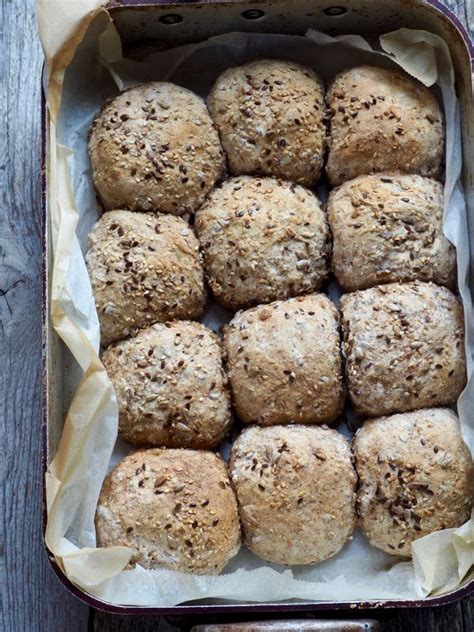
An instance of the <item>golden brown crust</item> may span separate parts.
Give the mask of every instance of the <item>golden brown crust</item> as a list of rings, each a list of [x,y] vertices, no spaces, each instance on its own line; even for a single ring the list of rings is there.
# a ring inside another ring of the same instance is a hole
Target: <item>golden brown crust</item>
[[[136,446],[163,446],[177,448],[211,449],[217,446],[228,432],[231,423],[230,398],[227,389],[227,379],[222,366],[220,340],[214,333],[199,323],[184,321],[176,321],[172,323],[157,324],[138,333],[136,337],[107,347],[102,359],[115,390],[119,405],[119,435]]]
[[[276,302],[237,313],[225,330],[224,341],[234,402],[237,413],[244,422],[265,425],[292,423],[329,423],[335,420],[342,408],[344,399],[340,345],[338,312],[328,297],[322,294],[315,294]]]
[[[351,453],[348,441],[333,429],[294,425],[296,426],[252,427],[244,430],[233,446],[230,467],[231,479],[237,495],[245,542],[252,552],[271,562],[285,564],[314,564],[335,555],[344,545],[355,527],[355,491],[357,478],[351,462]]]
[[[328,271],[329,243],[329,230],[324,212],[319,201],[314,194],[300,186],[276,179],[243,176],[225,181],[221,188],[215,189],[208,200],[197,213],[195,225],[204,251],[204,263],[209,284],[217,300],[229,308],[235,309],[307,293],[319,289]]]
[[[360,66],[344,71],[336,76],[328,90],[327,101],[331,115],[329,142],[329,154],[325,170],[333,187],[359,175],[379,172],[398,171],[436,178],[440,176],[444,149],[444,129],[442,112],[435,98],[426,87],[401,71],[371,66]]]
[[[130,564],[138,563],[145,568],[163,567],[184,572],[203,574],[218,574],[232,557],[237,554],[240,544],[240,528],[235,495],[231,487],[225,464],[221,458],[210,452],[187,450],[150,449],[136,452],[123,459],[104,481],[97,508],[96,523],[98,546],[122,545],[134,549]]]
[[[153,210],[180,215],[194,211],[205,199],[217,180],[223,175],[225,166],[224,154],[215,128],[202,99],[185,88],[167,82],[152,82],[131,88],[106,103],[92,124],[89,141],[89,149],[94,183],[105,209],[125,208],[141,211]]]
[[[469,518],[473,502],[474,469],[469,449],[463,441],[457,417],[449,409],[428,409],[370,420],[366,422],[356,435],[353,444],[359,481],[357,505],[362,527],[371,544],[393,555],[411,556],[411,542],[438,530],[460,526]]]
[[[92,229],[89,235],[89,247],[86,260],[101,326],[101,341],[104,346],[133,334],[136,330],[160,321],[175,319],[196,319],[202,314],[205,301],[204,275],[198,241],[186,222],[174,216],[147,214],[119,210],[105,213]]]
[[[328,216],[333,237],[333,251],[332,266],[337,279],[346,291],[362,289],[381,283],[418,280],[429,281],[455,288],[456,257],[454,248],[443,234],[443,186],[434,180],[420,176],[391,173],[386,174],[361,176],[347,182],[330,193],[328,204]]]
[[[322,168],[326,141],[324,94],[323,83],[311,69],[292,62],[263,59],[227,70],[218,77],[207,99],[210,114],[218,127],[223,146],[227,154],[231,173],[235,175],[248,174],[271,175],[309,186],[318,182]]]
[[[375,416],[407,411],[424,407],[450,405],[455,403],[466,382],[466,373],[464,349],[464,318],[461,304],[448,289],[429,283],[414,282],[403,284],[389,284],[345,295],[341,299],[341,305],[349,394],[356,408],[361,414]]]

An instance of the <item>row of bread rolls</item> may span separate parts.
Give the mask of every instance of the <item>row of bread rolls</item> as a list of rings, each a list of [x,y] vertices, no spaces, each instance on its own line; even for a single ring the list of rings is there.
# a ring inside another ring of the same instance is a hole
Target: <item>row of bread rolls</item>
[[[206,277],[215,298],[229,309],[237,309],[318,290],[328,275],[331,261],[334,273],[341,286],[348,291],[366,288],[381,283],[418,280],[432,281],[452,288],[455,284],[455,249],[444,236],[442,227],[443,201],[442,185],[436,181],[416,175],[394,174],[359,176],[330,192],[326,213],[316,196],[309,190],[289,182],[275,179],[246,176],[229,179],[211,193],[210,197],[196,213],[195,228],[202,247]]]
[[[378,416],[428,407],[453,405],[464,387],[466,378],[462,307],[448,288],[421,282],[390,284],[345,295],[341,300],[343,341],[341,350],[338,310],[326,295],[316,294],[279,301],[238,312],[224,329],[223,350],[219,338],[202,324],[189,321],[158,323],[139,332],[135,337],[110,345],[102,358],[117,395],[119,406],[119,431],[122,437],[136,446],[188,447],[206,449],[215,448],[228,432],[232,421],[231,398],[238,417],[244,422],[266,426],[291,423],[322,424],[336,421],[344,405],[346,389],[357,412],[366,416]]]
[[[218,77],[207,99],[208,111],[204,101],[187,89],[168,83],[151,83],[132,88],[107,102],[93,124],[89,140],[89,148],[94,182],[105,209],[152,210],[180,215],[196,211],[225,173],[225,150],[231,175],[254,174],[274,176],[308,186],[316,184],[321,174],[327,146],[328,154],[326,169],[331,184],[336,185],[362,174],[397,171],[436,178],[440,175],[444,144],[444,129],[441,109],[428,89],[400,71],[367,66],[357,67],[343,72],[334,79],[326,95],[321,81],[312,70],[292,62],[272,60],[260,60],[225,71]],[[329,116],[329,133],[325,126]]]
[[[146,568],[163,567],[180,571],[204,574],[218,574],[239,550],[242,529],[244,542],[253,553],[270,562],[294,565],[318,563],[338,553],[349,539],[358,521],[371,544],[393,555],[410,557],[412,542],[434,531],[458,526],[468,519],[473,501],[473,463],[468,449],[461,437],[458,419],[449,409],[437,408],[369,420],[356,434],[351,447],[342,435],[325,427],[294,425],[266,427],[253,426],[243,431],[233,446],[228,471],[223,461],[210,451],[152,449],[135,452],[124,459],[106,478],[99,500],[96,517],[98,544],[102,546],[123,545],[132,548],[131,564],[137,563]]]
[[[212,189],[224,174],[224,156],[215,124],[226,149],[231,173],[267,173],[312,185],[316,177],[302,178],[297,173],[312,173],[321,161],[325,142],[324,95],[321,82],[311,70],[289,62],[263,60],[225,71],[218,79],[207,100],[214,123],[201,99],[184,88],[166,83],[150,83],[133,88],[108,101],[93,123],[88,141],[94,182],[104,207],[182,214],[197,210],[195,226],[202,248],[207,281],[218,301],[233,310],[318,290],[329,272],[330,232],[334,237],[333,270],[345,290],[361,289],[375,284],[419,279],[454,286],[455,252],[442,233],[442,188],[437,182],[416,175],[386,174],[356,178],[331,193],[328,208],[330,225],[318,199],[308,190],[289,182],[245,176],[228,180],[220,188]],[[92,230],[87,261],[102,328],[103,345],[128,336],[142,327],[169,319],[199,318],[205,305],[205,290],[199,245],[188,225],[159,213],[155,224],[150,216],[112,209]],[[337,138],[339,127],[347,128],[343,136],[370,148],[381,162],[367,169],[368,161],[360,161],[362,172],[392,169],[416,171],[411,154],[428,156],[435,144],[441,161],[443,141],[442,115],[431,93],[401,72],[363,66],[338,75],[328,92],[328,102],[332,112],[331,137]],[[440,169],[418,168],[421,173],[435,176]],[[329,141],[333,152],[345,142]],[[266,156],[266,169],[259,163]]]
[[[346,290],[362,289],[381,283],[418,280],[430,281],[453,288],[455,284],[455,250],[442,233],[442,185],[432,180],[413,175],[364,175],[344,184],[330,194],[328,205],[329,224],[321,204],[312,192],[298,185],[270,178],[244,176],[224,181],[196,213],[195,230],[180,218],[169,215],[136,213],[122,210],[106,212],[90,232],[87,261],[102,328],[102,342],[106,345],[154,322],[177,319],[196,319],[202,314],[206,298],[205,277],[217,301],[233,310],[317,291],[328,276],[332,233],[333,249],[332,264],[337,279]]]

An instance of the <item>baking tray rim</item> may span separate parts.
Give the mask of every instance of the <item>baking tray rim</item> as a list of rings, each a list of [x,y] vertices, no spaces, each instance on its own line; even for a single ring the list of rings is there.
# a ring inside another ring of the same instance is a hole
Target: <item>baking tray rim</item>
[[[458,588],[440,596],[428,597],[423,599],[327,601],[267,602],[262,603],[252,602],[219,603],[215,604],[188,603],[164,607],[119,605],[99,599],[81,589],[71,582],[65,574],[45,543],[45,536],[47,520],[47,511],[45,477],[48,466],[48,394],[49,382],[48,359],[49,320],[48,283],[48,238],[49,232],[47,202],[47,135],[48,125],[46,101],[43,88],[41,90],[41,207],[42,229],[42,411],[41,419],[43,495],[42,502],[42,528],[44,549],[53,572],[66,589],[82,602],[96,609],[113,614],[132,615],[177,615],[181,616],[206,614],[257,613],[271,612],[282,613],[292,613],[314,611],[384,609],[419,607],[436,607],[449,604],[474,594],[474,577]],[[421,0],[422,3],[433,8],[451,24],[460,36],[469,56],[471,73],[471,86],[474,69],[474,44],[461,20],[440,0]],[[216,0],[210,3],[196,3],[190,4],[173,0],[156,0],[152,2],[144,3],[140,0],[113,0],[107,3],[106,8],[115,9],[135,9],[153,6],[181,6],[185,9],[197,4],[233,5],[245,2],[247,0]],[[263,4],[266,0],[256,0]]]

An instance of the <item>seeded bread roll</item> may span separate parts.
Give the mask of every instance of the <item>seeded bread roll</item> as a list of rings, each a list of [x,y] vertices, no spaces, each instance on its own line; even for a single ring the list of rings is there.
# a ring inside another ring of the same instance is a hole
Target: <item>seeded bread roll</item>
[[[351,462],[351,453],[348,441],[334,430],[294,425],[295,426],[254,427],[246,428],[233,445],[230,464],[230,475],[237,496],[245,543],[253,553],[270,562],[293,565],[314,564],[333,556],[341,549],[352,534],[356,522],[355,505],[356,475]]]
[[[129,565],[139,564],[146,569],[162,567],[183,572],[199,574],[218,574],[238,551],[240,546],[240,529],[236,499],[229,480],[225,464],[220,457],[210,452],[187,450],[150,449],[136,452],[123,459],[104,481],[96,513],[96,527],[98,546],[104,547],[117,545],[130,547],[134,552]]]
[[[250,174],[272,175],[309,186],[319,181],[324,158],[326,130],[324,120],[325,109],[323,83],[312,70],[293,62],[263,59],[227,70],[219,76],[210,93],[207,101],[210,113],[218,128],[223,146],[227,154],[230,171],[233,175]]]
[[[202,99],[187,89],[170,83],[154,82],[132,87],[106,103],[92,124],[88,146],[92,167],[92,175],[96,189],[106,210],[121,208],[146,211],[154,210],[179,215],[191,212],[200,206],[224,171],[225,161],[217,132]]]
[[[334,186],[360,175],[393,170],[436,178],[440,176],[444,149],[444,129],[442,112],[435,98],[426,87],[401,71],[369,66],[360,66],[345,71],[336,76],[327,93],[327,100],[331,115],[328,158],[326,168],[330,183]]]
[[[265,425],[283,424],[292,422],[307,423],[329,423],[335,420],[342,408],[344,399],[340,345],[338,312],[328,297],[322,294],[315,294],[276,302],[237,313],[225,329],[224,342],[227,355],[228,368],[235,407],[238,415],[244,422]]]
[[[157,324],[138,333],[136,337],[110,346],[103,355],[103,362],[114,387],[119,405],[119,433],[124,439],[137,446],[150,445],[172,447],[191,447],[197,449],[212,449],[221,442],[230,427],[231,420],[229,395],[226,389],[227,379],[223,370],[219,337],[198,322],[176,321],[172,323]]]
[[[168,215],[141,214],[118,210],[105,213],[92,229],[89,235],[89,247],[86,260],[101,326],[101,343],[105,345],[133,334],[136,330],[160,321],[175,319],[195,319],[201,315],[205,301],[204,277],[198,241],[189,227],[182,219]]]
[[[391,284],[343,295],[340,305],[342,311],[347,378],[350,396],[358,412],[365,415],[374,416],[407,411],[424,407],[450,405],[455,403],[465,384],[466,378],[464,347],[464,323],[462,307],[454,295],[448,289],[429,283],[414,282],[403,284]]]
[[[434,180],[415,175],[384,174],[361,176],[345,183],[330,193],[328,204],[328,215],[333,237],[333,251],[332,266],[339,283],[348,291],[363,289],[381,283],[418,280],[431,281],[453,288],[455,284],[456,256],[454,248],[443,234],[443,186]]]
[[[460,526],[469,518],[473,502],[474,469],[469,449],[463,441],[457,417],[449,409],[429,409],[368,420],[357,433],[353,443],[359,482],[357,504],[362,527],[371,544],[393,555],[411,556],[411,542],[438,530]]]
[[[321,204],[314,194],[300,186],[275,179],[243,176],[225,181],[221,188],[215,189],[209,199],[197,213],[195,226],[204,251],[204,263],[209,284],[217,300],[230,309],[235,309],[318,290],[328,271],[329,230]]]

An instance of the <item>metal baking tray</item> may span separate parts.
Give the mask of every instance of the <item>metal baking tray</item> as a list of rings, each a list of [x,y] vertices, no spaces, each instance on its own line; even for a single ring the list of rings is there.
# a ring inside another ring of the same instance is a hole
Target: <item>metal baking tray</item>
[[[461,103],[463,167],[462,178],[467,200],[470,241],[474,243],[474,110],[472,96],[472,83],[474,64],[474,53],[470,37],[457,17],[438,0],[336,0],[337,5],[328,0],[214,0],[178,2],[171,0],[110,0],[106,5],[126,46],[157,42],[170,46],[199,41],[214,35],[232,31],[242,31],[304,34],[309,27],[334,35],[348,33],[375,36],[403,27],[426,30],[441,36],[449,46],[455,70],[456,90]],[[237,603],[201,602],[163,608],[119,606],[101,601],[85,593],[70,582],[48,551],[52,568],[66,588],[90,606],[113,613],[132,614],[164,614],[190,617],[195,621],[198,616],[231,613],[250,616],[272,611],[292,615],[306,611],[436,606],[452,602],[474,592],[474,580],[445,595],[417,600],[338,601],[336,594],[332,601]],[[61,432],[67,404],[71,397],[61,379],[65,372],[77,370],[67,350],[50,325],[48,298],[48,278],[51,272],[52,262],[46,207],[47,181],[43,177],[43,249],[44,255],[43,278],[43,473],[54,455]],[[43,98],[43,167],[47,153],[46,112]],[[471,285],[474,278],[474,258],[471,258]],[[46,522],[46,506],[44,501],[44,526]]]

